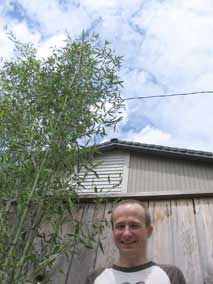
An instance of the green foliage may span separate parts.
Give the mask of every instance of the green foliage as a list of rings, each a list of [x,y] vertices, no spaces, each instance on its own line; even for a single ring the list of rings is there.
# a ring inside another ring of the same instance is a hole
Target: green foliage
[[[107,127],[114,126],[120,119],[120,111],[123,102],[120,96],[120,90],[122,83],[118,76],[121,61],[121,57],[117,57],[109,47],[108,42],[101,43],[97,35],[89,37],[83,33],[80,39],[72,41],[68,36],[63,48],[53,48],[52,55],[41,60],[36,57],[36,49],[30,44],[21,43],[11,36],[15,46],[15,58],[4,62],[0,72],[0,283],[36,283],[32,280],[40,273],[44,273],[54,262],[56,257],[74,246],[78,239],[86,246],[91,246],[91,237],[88,244],[86,238],[82,238],[78,222],[73,223],[74,232],[61,239],[60,235],[61,229],[71,219],[78,200],[77,190],[83,180],[78,175],[82,167],[91,168],[90,160],[95,152],[95,147],[88,147],[96,137],[105,136]],[[48,236],[42,233],[42,226],[47,222],[51,229]]]

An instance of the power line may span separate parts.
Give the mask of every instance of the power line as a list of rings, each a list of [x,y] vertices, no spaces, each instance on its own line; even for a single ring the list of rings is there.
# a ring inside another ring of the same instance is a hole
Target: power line
[[[181,93],[177,93],[165,95],[153,95],[149,96],[133,97],[126,98],[123,100],[129,100],[144,99],[159,98],[166,97],[183,96],[187,96],[199,94],[213,94],[213,91],[199,91],[195,92]]]

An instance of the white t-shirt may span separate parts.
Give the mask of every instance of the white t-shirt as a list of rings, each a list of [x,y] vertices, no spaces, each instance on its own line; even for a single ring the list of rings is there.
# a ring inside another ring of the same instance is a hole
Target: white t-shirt
[[[171,283],[168,276],[166,272],[158,266],[151,262],[146,263],[146,264],[131,268],[120,267],[115,265],[112,266],[112,268],[106,268],[96,279],[94,283],[95,284],[171,284]]]

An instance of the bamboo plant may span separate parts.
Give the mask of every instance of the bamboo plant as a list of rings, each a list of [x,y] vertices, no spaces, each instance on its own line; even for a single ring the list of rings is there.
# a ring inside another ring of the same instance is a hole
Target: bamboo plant
[[[62,48],[52,48],[52,52],[49,57],[41,59],[37,58],[37,49],[30,43],[21,43],[10,33],[10,37],[14,44],[14,57],[2,62],[0,72],[0,283],[7,284],[37,283],[40,276],[47,274],[57,257],[72,250],[78,240],[88,246],[92,243],[94,232],[83,239],[79,222],[73,218],[78,202],[78,189],[85,178],[78,174],[83,169],[90,169],[92,165],[91,160],[95,152],[94,141],[106,135],[108,127],[114,127],[121,118],[121,111],[123,104],[120,94],[122,83],[118,75],[122,58],[116,55],[107,42],[101,41],[97,35],[88,36],[83,33],[78,39],[72,40],[68,35]],[[61,238],[61,231],[64,225],[72,219],[73,225],[73,231]],[[47,223],[51,231],[46,235],[42,230]],[[42,283],[51,283],[51,279],[43,277]]]

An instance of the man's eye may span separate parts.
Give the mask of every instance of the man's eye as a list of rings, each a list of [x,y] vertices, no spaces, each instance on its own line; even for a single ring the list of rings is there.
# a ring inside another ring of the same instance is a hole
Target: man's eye
[[[137,224],[133,224],[129,226],[131,227],[130,228],[134,229],[138,229],[140,226]]]
[[[123,225],[117,225],[114,227],[118,230],[122,230],[126,227]]]

